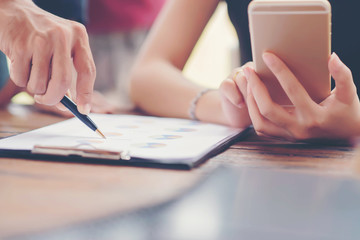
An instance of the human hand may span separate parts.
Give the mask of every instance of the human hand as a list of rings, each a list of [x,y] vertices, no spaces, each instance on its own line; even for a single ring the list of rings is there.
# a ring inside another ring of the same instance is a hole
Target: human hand
[[[72,70],[74,65],[77,72],[76,95],[76,102],[81,113],[86,114],[90,112],[91,104],[91,100],[95,78],[95,65],[92,56],[85,27],[79,23],[61,18],[47,12],[39,8],[31,0],[0,0],[0,44],[0,48],[9,58],[11,62],[10,71],[11,78],[17,86],[26,88],[30,93],[35,95],[36,102],[47,105],[53,105],[58,104],[70,87],[72,82]]]
[[[295,107],[290,112],[278,104],[273,102],[266,88],[253,69],[248,67],[244,69],[245,76],[248,82],[247,104],[249,112],[254,128],[259,135],[262,135],[285,138],[290,140],[327,139],[348,139],[360,135],[360,105],[353,80],[351,72],[341,61],[335,53],[329,59],[328,66],[330,73],[335,81],[336,86],[328,97],[322,102],[318,104],[313,101],[300,83],[284,63],[277,57],[273,54],[266,52],[263,56],[264,61],[277,78],[280,84]]]
[[[92,103],[91,101],[92,107],[91,112],[96,113],[109,114],[113,114],[119,112],[119,109],[108,101],[106,99],[100,92],[96,91],[93,92]],[[74,116],[67,108],[63,107],[56,108],[55,106],[49,106],[36,103],[35,102],[35,107],[44,112],[53,114],[58,115],[64,117],[72,117]]]
[[[237,68],[233,70],[231,74],[220,84],[219,90],[221,98],[221,104],[223,112],[227,121],[230,126],[243,128],[249,126],[251,122],[245,100],[247,95],[247,82],[242,68],[248,67],[252,68],[254,63],[250,62],[241,67]]]

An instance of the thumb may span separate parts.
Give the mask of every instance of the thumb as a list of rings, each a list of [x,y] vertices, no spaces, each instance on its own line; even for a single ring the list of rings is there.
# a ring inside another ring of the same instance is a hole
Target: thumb
[[[351,102],[356,94],[356,88],[354,84],[352,75],[351,71],[339,58],[336,54],[337,53],[333,53],[330,58],[329,61],[328,66],[330,73],[335,81],[335,86],[334,93],[337,99],[338,99],[343,102]]]

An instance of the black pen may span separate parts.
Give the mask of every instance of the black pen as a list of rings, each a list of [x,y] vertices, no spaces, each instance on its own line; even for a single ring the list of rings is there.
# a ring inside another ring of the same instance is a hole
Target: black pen
[[[60,102],[67,108],[80,120],[85,124],[91,129],[97,133],[103,138],[106,139],[106,138],[103,133],[99,130],[95,123],[86,115],[80,113],[77,109],[77,105],[69,98],[65,95]]]

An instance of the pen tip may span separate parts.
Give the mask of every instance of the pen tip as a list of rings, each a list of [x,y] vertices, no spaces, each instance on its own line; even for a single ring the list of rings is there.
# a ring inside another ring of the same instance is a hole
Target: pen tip
[[[106,139],[105,135],[98,129],[96,131],[102,138]]]

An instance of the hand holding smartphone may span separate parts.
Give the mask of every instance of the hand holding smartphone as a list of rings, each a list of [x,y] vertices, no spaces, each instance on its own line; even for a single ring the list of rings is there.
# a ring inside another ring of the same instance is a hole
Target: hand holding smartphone
[[[272,52],[285,62],[289,68],[301,83],[313,100],[318,103],[330,95],[331,87],[330,76],[328,68],[328,60],[330,56],[331,46],[330,42],[331,36],[331,6],[327,0],[253,0],[249,5],[248,10],[250,35],[251,39],[252,54],[256,72],[267,88],[273,101],[284,106],[291,106],[292,104],[280,85],[276,78],[268,68],[262,58],[263,52]]]

